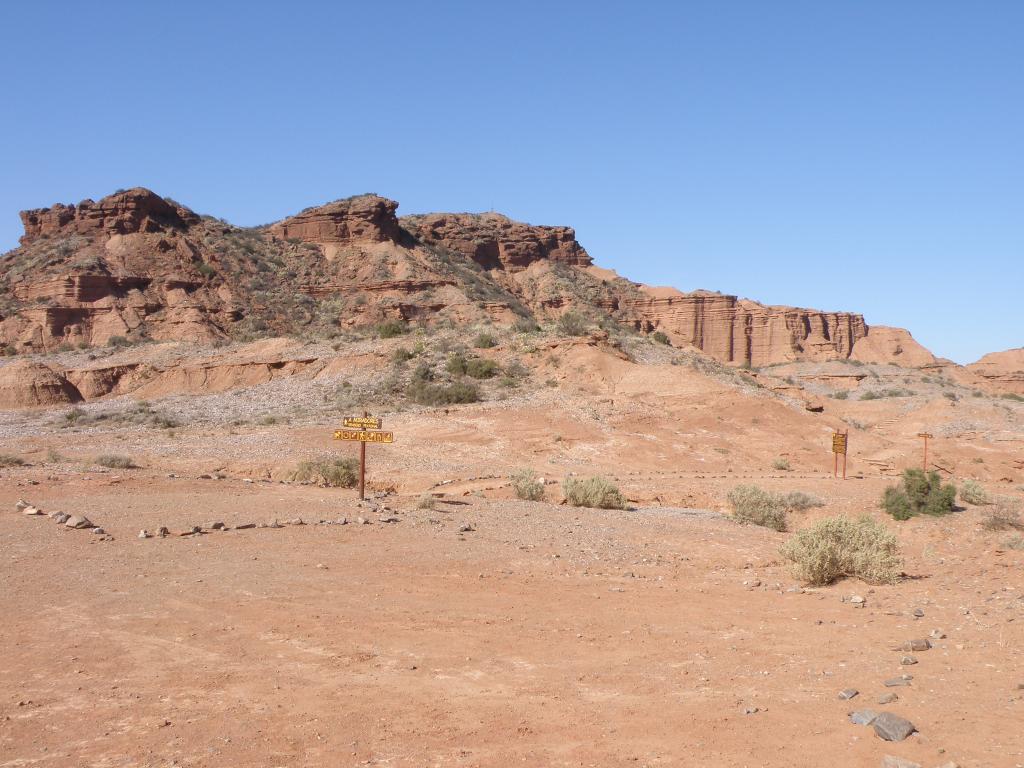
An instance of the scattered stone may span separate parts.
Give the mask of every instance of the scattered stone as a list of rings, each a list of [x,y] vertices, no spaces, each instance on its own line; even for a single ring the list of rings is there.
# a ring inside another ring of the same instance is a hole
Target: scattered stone
[[[859,690],[850,688],[842,690],[838,695],[839,700],[847,700],[851,699],[855,697],[859,694]]]
[[[52,518],[58,525],[65,524],[70,517],[70,515],[66,513],[58,513]]]
[[[881,764],[882,768],[922,768],[920,764],[903,758],[889,755],[884,756]]]
[[[878,715],[878,713],[873,710],[865,709],[850,713],[849,718],[851,723],[864,726],[871,725]]]
[[[283,528],[283,526],[279,523],[277,519],[275,519],[267,526],[270,528],[276,529]]]
[[[469,523],[463,523],[458,529],[460,533],[471,532],[476,529]]]
[[[914,665],[918,663],[918,661],[915,656],[910,655],[906,655],[901,658],[901,665]]]
[[[289,524],[295,526],[300,526],[305,525],[305,523],[302,518],[296,518],[291,520]]]
[[[743,581],[743,586],[749,590],[754,589],[762,585],[760,579],[752,579]]]
[[[348,521],[346,517],[341,517],[341,518],[336,519],[335,524],[340,525],[347,525]]]
[[[199,475],[198,478],[199,479],[209,480],[214,479],[212,475],[204,473],[204,474]]]
[[[198,535],[202,533],[202,528],[199,526],[191,526],[188,530],[180,532],[179,536],[187,536]]]
[[[157,535],[161,537],[166,537],[170,532],[168,528],[164,526],[160,526],[157,531]]]
[[[946,634],[940,629],[932,629],[928,636],[932,639],[946,639]]]
[[[884,681],[884,685],[887,687],[891,687],[910,686],[910,679],[909,681],[905,675],[901,677],[895,678]]]
[[[94,527],[92,523],[84,516],[72,515],[67,518],[64,523],[66,527],[75,529],[90,528]]]
[[[138,538],[142,539],[146,539],[151,537],[147,530],[143,529],[138,533]]]
[[[360,516],[356,518],[356,523],[362,525],[366,525],[371,524],[369,520]]]
[[[898,700],[898,696],[895,692],[892,692],[881,695],[876,702],[880,705],[884,705],[892,703]]]
[[[318,563],[316,566],[317,569],[325,569],[323,570],[329,569],[327,568],[329,567],[322,563]]]
[[[743,713],[746,715],[752,715],[757,713],[760,711],[758,707],[754,706],[748,706],[744,708]]]
[[[921,608],[916,608],[913,612],[913,616],[916,618],[920,618],[924,617],[925,613],[924,612]]]
[[[902,741],[916,731],[916,727],[908,720],[889,712],[881,712],[874,720],[872,725],[876,734],[881,738],[888,741]]]
[[[856,608],[862,608],[866,605],[866,601],[864,597],[859,595],[854,595],[850,597],[849,602]]]
[[[252,529],[256,527],[256,523],[244,523],[233,526],[235,530],[241,530]]]
[[[217,521],[219,522],[212,522],[206,523],[203,527],[208,530],[225,530],[226,528],[225,523]]]
[[[931,648],[931,642],[926,638],[921,638],[908,641],[897,646],[894,650],[917,652],[925,651]]]
[[[400,518],[393,516],[387,516],[380,518],[380,523],[400,523]]]
[[[944,763],[936,768],[960,768],[958,763],[951,761],[947,761],[949,762]]]
[[[22,511],[23,514],[27,516],[40,516],[45,514],[42,510],[34,506],[30,505],[25,507]]]
[[[99,535],[106,535],[106,534],[105,530],[101,527],[95,527],[92,529],[92,533]]]
[[[29,503],[20,499],[16,502],[15,507],[16,511],[23,511],[26,507],[30,506]]]

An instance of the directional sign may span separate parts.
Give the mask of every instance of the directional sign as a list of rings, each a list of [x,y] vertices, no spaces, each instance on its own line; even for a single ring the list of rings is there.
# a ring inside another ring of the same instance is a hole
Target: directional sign
[[[393,443],[394,439],[393,432],[387,431],[366,430],[358,429],[343,429],[334,431],[334,440],[355,441],[366,443]]]
[[[834,433],[832,437],[832,451],[836,454],[847,454],[847,435],[844,433]]]
[[[923,438],[930,439],[934,437],[935,436],[930,433],[918,433],[917,436]]]
[[[376,417],[344,417],[343,422],[343,426],[347,428],[366,430],[377,430],[381,429],[382,423],[381,419]]]

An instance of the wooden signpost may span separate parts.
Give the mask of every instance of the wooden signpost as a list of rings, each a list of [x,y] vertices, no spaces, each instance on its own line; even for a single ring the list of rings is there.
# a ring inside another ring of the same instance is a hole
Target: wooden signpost
[[[848,431],[842,433],[836,432],[832,434],[832,449],[834,456],[834,478],[838,477],[838,472],[839,456],[842,455],[842,474],[844,481],[846,477],[848,440]]]
[[[394,442],[393,432],[387,431],[381,431],[382,422],[380,418],[370,417],[365,413],[360,417],[344,417],[343,422],[343,428],[334,431],[334,440],[355,441],[360,442],[359,498],[363,501],[365,494],[366,444],[369,442],[374,443],[389,444]]]
[[[924,442],[923,459],[923,469],[927,474],[928,468],[928,440],[935,436],[926,432],[921,432],[916,436],[923,438]]]

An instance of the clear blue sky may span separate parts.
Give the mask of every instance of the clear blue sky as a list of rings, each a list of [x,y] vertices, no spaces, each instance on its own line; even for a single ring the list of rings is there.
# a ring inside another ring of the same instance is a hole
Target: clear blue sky
[[[489,2],[230,3],[50,2],[0,4],[0,84],[0,251],[17,245],[19,209],[99,197],[119,187],[142,185],[240,225],[264,223],[327,200],[370,190],[399,200],[401,213],[494,209],[533,223],[572,225],[597,262],[643,282],[715,289],[768,302],[863,312],[870,324],[906,326],[932,351],[965,363],[989,351],[1024,345],[1020,300],[1024,277],[1024,3],[1019,0],[773,0],[627,3]]]

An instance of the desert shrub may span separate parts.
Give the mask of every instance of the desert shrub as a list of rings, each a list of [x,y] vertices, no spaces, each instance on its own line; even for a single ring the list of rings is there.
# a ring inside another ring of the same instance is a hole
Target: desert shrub
[[[499,366],[495,361],[487,359],[473,358],[466,361],[466,374],[475,379],[486,379],[493,378],[499,372]]]
[[[544,485],[533,470],[528,468],[524,468],[517,471],[510,476],[512,486],[517,498],[523,500],[538,501],[543,500],[545,491]]]
[[[534,319],[521,317],[516,320],[513,325],[513,330],[517,333],[534,333],[540,330],[540,327]]]
[[[67,461],[67,457],[51,447],[47,451],[47,456],[46,460],[50,463],[59,463]]]
[[[467,360],[464,354],[456,352],[450,354],[446,362],[445,368],[448,373],[457,376],[465,375],[467,371]]]
[[[776,470],[785,471],[790,471],[792,468],[790,461],[788,459],[781,457],[775,459],[772,463],[772,468]]]
[[[457,382],[449,384],[433,384],[421,381],[412,381],[406,390],[406,396],[415,403],[431,406],[470,403],[477,402],[481,400],[479,389],[476,385],[468,382]]]
[[[207,278],[212,278],[216,273],[216,269],[208,263],[202,263],[197,266],[197,271],[202,275]]]
[[[23,459],[17,456],[8,454],[0,454],[0,468],[6,468],[19,466],[23,466],[25,462]]]
[[[983,528],[990,531],[1024,530],[1024,521],[1022,521],[1017,510],[1003,505],[1000,505],[987,512],[982,521]]]
[[[782,545],[781,554],[793,562],[798,577],[813,585],[825,585],[844,577],[857,577],[868,583],[894,583],[898,578],[902,564],[896,537],[883,525],[866,516],[856,520],[843,516],[821,519],[809,527],[798,532]]]
[[[968,479],[963,482],[960,488],[959,493],[960,499],[964,502],[976,506],[989,504],[991,500],[984,488],[981,484],[974,480]]]
[[[411,351],[404,347],[398,347],[392,354],[392,362],[396,364],[402,364],[412,359],[416,355]]]
[[[828,395],[832,398],[838,400],[847,400],[849,395],[849,390],[840,390]]]
[[[127,347],[132,345],[132,342],[125,337],[120,335],[113,335],[108,340],[108,346],[117,347]]]
[[[1024,396],[1014,393],[1005,393],[1000,396],[1005,399],[1017,402],[1024,402]]]
[[[595,476],[583,478],[569,476],[565,480],[563,486],[563,492],[567,501],[573,506],[609,509],[625,509],[626,501],[616,485],[608,479],[601,476]]]
[[[492,348],[497,345],[497,341],[492,334],[486,332],[482,332],[477,335],[473,342],[474,347],[482,349]]]
[[[100,466],[108,468],[129,469],[137,466],[131,457],[125,455],[105,454],[95,458],[94,463]]]
[[[732,489],[728,494],[727,499],[732,509],[734,519],[743,524],[753,524],[781,531],[786,531],[786,507],[783,498],[779,495],[750,484],[741,484]]]
[[[784,495],[782,499],[785,506],[788,510],[799,511],[806,511],[807,509],[824,506],[824,501],[817,497],[801,491],[791,491]]]
[[[660,331],[656,331],[651,334],[650,338],[654,341],[661,344],[671,346],[670,338],[664,332]]]
[[[935,515],[949,514],[953,510],[957,490],[954,484],[942,484],[938,473],[934,471],[927,473],[919,469],[906,469],[899,484],[886,488],[882,501],[882,507],[897,520],[905,520],[920,514]]]
[[[292,474],[292,479],[302,482],[314,482],[321,486],[332,487],[351,488],[357,484],[359,476],[359,460],[349,457],[340,458],[333,456],[301,461]]]
[[[380,338],[385,339],[394,338],[408,333],[408,324],[399,320],[389,320],[378,325],[376,329],[377,334]]]
[[[504,367],[505,374],[509,377],[515,379],[524,379],[529,377],[530,373],[529,369],[518,360],[514,360]]]
[[[1016,535],[1006,540],[1003,544],[1006,548],[1021,551],[1019,550],[1024,550],[1024,536]]]
[[[578,312],[573,311],[569,311],[558,318],[557,325],[558,331],[565,335],[572,336],[581,336],[586,334],[588,326],[586,318]]]
[[[429,493],[425,493],[419,497],[416,505],[418,509],[434,510],[436,504],[436,498]]]

